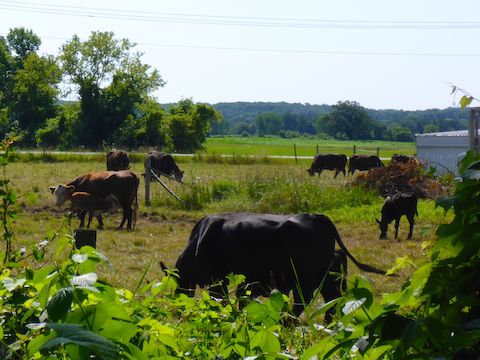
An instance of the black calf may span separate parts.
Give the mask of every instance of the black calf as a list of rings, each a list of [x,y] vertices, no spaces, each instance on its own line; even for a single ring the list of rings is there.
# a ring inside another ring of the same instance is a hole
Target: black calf
[[[385,201],[382,210],[382,217],[380,222],[377,218],[376,221],[379,223],[381,232],[380,239],[387,239],[387,234],[388,225],[395,219],[395,239],[397,238],[400,219],[402,215],[406,216],[410,224],[409,233],[407,239],[411,240],[414,226],[414,215],[418,216],[417,205],[417,195],[414,193],[400,193],[388,197]]]

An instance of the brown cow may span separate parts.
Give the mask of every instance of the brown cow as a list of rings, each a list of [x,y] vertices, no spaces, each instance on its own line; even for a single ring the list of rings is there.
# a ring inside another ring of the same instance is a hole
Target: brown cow
[[[58,192],[64,192],[67,197],[67,201],[71,202],[70,210],[78,215],[88,211],[89,218],[88,216],[87,230],[91,223],[92,218],[94,215],[97,217],[103,212],[107,211],[115,207],[115,200],[111,201],[110,200],[102,199],[96,196],[86,192],[74,192],[74,186],[67,186],[59,185],[56,190]],[[100,216],[99,221],[99,228],[103,228],[103,223]],[[83,223],[81,223],[79,227],[83,227]]]
[[[137,198],[137,192],[139,184],[139,179],[132,171],[126,170],[120,171],[104,171],[88,173],[77,177],[63,186],[50,187],[51,192],[56,196],[56,204],[61,207],[68,199],[70,190],[66,190],[69,186],[73,186],[75,192],[87,192],[106,201],[113,196],[115,197],[123,211],[123,218],[118,228],[122,228],[126,220],[127,222],[127,229],[132,229],[132,217],[136,219],[136,211],[138,207]],[[85,212],[80,215],[81,225],[82,228],[84,223]],[[101,215],[96,215],[100,225],[102,224]]]
[[[128,170],[129,168],[129,158],[127,152],[122,150],[111,150],[107,155],[107,170],[109,171],[113,171]]]

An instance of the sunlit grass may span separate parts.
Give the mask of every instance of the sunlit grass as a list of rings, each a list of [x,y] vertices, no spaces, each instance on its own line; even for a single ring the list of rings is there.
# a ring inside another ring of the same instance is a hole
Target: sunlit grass
[[[185,172],[185,185],[166,180],[167,185],[182,198],[182,202],[177,201],[156,183],[152,183],[151,206],[145,206],[144,182],[142,176],[139,191],[139,209],[136,227],[133,231],[119,231],[115,229],[121,219],[121,214],[105,215],[106,229],[97,233],[97,248],[112,261],[112,268],[104,267],[101,277],[118,286],[134,289],[148,263],[153,259],[152,267],[144,280],[151,281],[161,276],[159,261],[163,261],[169,266],[174,266],[177,256],[185,245],[195,222],[205,215],[214,213],[244,211],[282,213],[325,213],[337,226],[341,237],[351,252],[360,261],[385,269],[391,268],[397,257],[407,255],[414,259],[423,258],[422,243],[434,241],[436,227],[450,218],[441,209],[435,208],[433,200],[420,200],[419,213],[412,241],[407,241],[408,223],[402,218],[398,240],[393,240],[393,224],[389,226],[388,240],[379,240],[379,230],[374,217],[379,218],[383,199],[375,192],[351,186],[352,176],[333,178],[333,172],[324,172],[322,176],[309,177],[306,171],[306,162],[297,165],[293,160],[280,164],[231,164],[198,162],[193,159],[180,165]],[[49,163],[21,161],[7,166],[7,175],[19,195],[18,204],[19,214],[14,226],[14,243],[16,247],[27,246],[42,241],[53,230],[57,229],[64,220],[65,213],[56,207],[48,186],[64,183],[85,172],[105,169],[104,161],[96,160],[87,162],[61,162]],[[397,290],[412,269],[407,269],[397,278],[386,278],[376,275],[363,274],[373,279],[375,292],[379,294]],[[139,177],[143,170],[143,162],[132,162],[132,169]],[[72,219],[71,234],[78,223],[78,219]],[[353,264],[349,268],[350,274],[359,273]],[[95,219],[92,227],[98,226]]]

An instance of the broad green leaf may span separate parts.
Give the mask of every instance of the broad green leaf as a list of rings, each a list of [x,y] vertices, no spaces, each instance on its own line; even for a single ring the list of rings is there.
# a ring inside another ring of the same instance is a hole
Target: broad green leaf
[[[120,358],[119,353],[119,348],[114,343],[91,331],[85,329],[79,325],[73,324],[66,324],[50,323],[46,325],[56,333],[56,337],[49,340],[40,347],[40,350],[54,348],[61,345],[72,344],[86,348],[98,355],[101,358],[105,360],[116,360]]]
[[[260,324],[259,323],[267,325],[267,326],[277,324],[281,316],[280,312],[271,307],[269,304],[262,304],[257,301],[253,301],[245,307],[245,311],[246,309],[248,320],[256,324]]]
[[[256,333],[251,340],[251,345],[250,343],[251,348],[258,348],[259,351],[266,353],[277,353],[281,351],[281,346],[279,341],[277,335],[273,333],[273,331],[266,329],[262,329]]]
[[[392,345],[381,345],[367,350],[365,354],[363,354],[363,359],[366,360],[377,360],[390,350],[392,349]]]
[[[52,298],[48,303],[46,308],[48,316],[51,321],[56,322],[64,317],[70,310],[73,299],[73,290],[71,287],[61,288]]]

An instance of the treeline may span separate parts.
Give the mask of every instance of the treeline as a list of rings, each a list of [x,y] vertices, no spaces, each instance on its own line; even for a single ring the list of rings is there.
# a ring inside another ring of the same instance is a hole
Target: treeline
[[[67,148],[84,147],[93,149],[105,146],[138,147],[156,146],[173,151],[192,151],[201,147],[211,129],[211,123],[221,120],[221,115],[209,104],[194,104],[189,98],[169,107],[167,112],[150,94],[165,84],[158,71],[141,62],[141,54],[133,50],[136,45],[125,39],[115,39],[113,32],[92,32],[88,40],[82,41],[76,36],[62,45],[58,57],[38,54],[41,39],[30,30],[16,28],[9,31],[6,37],[0,36],[0,136],[16,134],[21,146]],[[59,100],[67,94],[74,94],[76,101],[66,102]]]
[[[366,109],[356,102],[344,101],[332,106],[327,105],[293,104],[283,102],[277,103],[254,102],[218,103],[213,106],[223,114],[224,121],[213,126],[212,135],[275,135],[290,137],[305,135],[336,138],[337,139],[372,139],[402,141],[412,141],[414,134],[443,131],[459,130],[467,128],[468,112],[459,108],[435,109],[413,111],[393,110],[382,110]],[[362,126],[361,133],[354,129]]]

